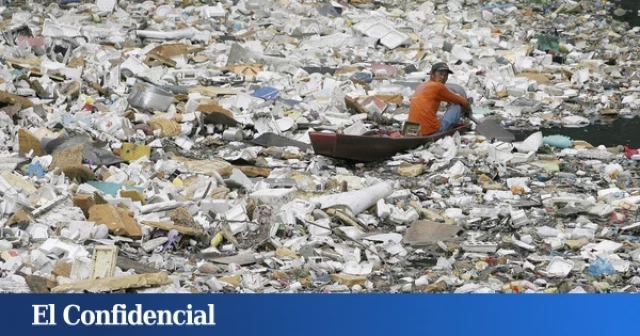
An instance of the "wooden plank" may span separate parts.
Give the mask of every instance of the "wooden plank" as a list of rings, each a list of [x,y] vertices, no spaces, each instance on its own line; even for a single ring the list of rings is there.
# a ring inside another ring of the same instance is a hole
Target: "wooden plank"
[[[11,105],[20,104],[24,110],[25,109],[28,108],[33,107],[33,103],[28,99],[24,97],[9,93],[5,91],[0,91],[0,103]]]
[[[31,66],[35,66],[39,67],[41,64],[41,60],[38,58],[31,58],[27,59],[21,58],[8,58],[7,57],[6,62],[14,64],[26,65]]]
[[[241,89],[233,88],[214,87],[206,86],[208,87],[202,86],[198,87],[190,88],[188,93],[199,93],[205,96],[214,97],[220,95],[236,95]]]
[[[333,208],[325,209],[325,213],[330,216],[334,217],[334,216],[341,220],[343,222],[350,225],[355,227],[364,232],[368,231],[354,219],[345,213],[339,210],[337,210]]]
[[[251,177],[268,177],[271,173],[271,169],[267,168],[252,166],[234,166],[234,168],[236,168],[243,172],[246,176]]]
[[[118,253],[118,246],[106,246],[95,246],[93,253],[93,266],[92,273],[90,278],[93,279],[112,277],[114,276],[116,264],[116,260]]]
[[[116,262],[116,266],[120,268],[124,271],[133,270],[139,274],[152,273],[156,273],[160,271],[153,267],[146,265],[140,263],[131,259],[122,256],[118,256]]]
[[[177,63],[177,62],[171,59],[155,53],[154,53],[149,52],[146,56],[144,63],[149,66],[152,67],[156,65],[156,63],[160,63],[165,65],[169,67],[175,67]]]
[[[202,236],[208,234],[204,230],[200,230],[182,226],[176,225],[169,223],[163,222],[145,221],[140,222],[144,225],[147,225],[156,228],[168,231],[175,230],[179,232],[184,235],[195,236]]]
[[[26,275],[25,280],[28,286],[32,293],[50,293],[49,289],[54,286],[52,281],[44,277],[32,275]]]
[[[167,273],[150,273],[152,274],[133,275],[113,277],[109,277],[92,280],[85,280],[57,286],[52,289],[52,293],[59,293],[75,291],[75,292],[86,291],[94,293],[101,292],[110,292],[125,289],[140,288],[167,285],[173,282],[169,279]]]

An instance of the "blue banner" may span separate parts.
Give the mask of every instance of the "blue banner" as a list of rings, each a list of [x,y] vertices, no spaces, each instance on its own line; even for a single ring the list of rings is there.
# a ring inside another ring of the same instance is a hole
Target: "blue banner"
[[[277,295],[247,294],[185,294],[169,295],[137,294],[94,294],[40,295],[0,294],[0,320],[2,335],[94,336],[143,331],[149,335],[265,335],[302,335],[306,336],[365,335],[579,335],[617,335],[634,333],[633,321],[637,315],[635,308],[640,297],[632,295],[433,295],[281,294]]]

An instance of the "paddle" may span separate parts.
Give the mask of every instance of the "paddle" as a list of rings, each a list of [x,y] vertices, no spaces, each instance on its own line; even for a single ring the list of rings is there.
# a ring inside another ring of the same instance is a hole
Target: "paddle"
[[[482,122],[480,122],[472,116],[472,113],[469,113],[468,117],[477,124],[476,131],[480,134],[484,136],[491,141],[495,140],[505,142],[512,142],[515,140],[515,136],[513,134],[506,130],[494,120],[485,120]],[[446,85],[448,89],[455,93],[460,95],[468,100],[470,105],[473,104],[473,97],[467,97],[465,90],[461,86],[456,84],[448,83]]]
[[[477,124],[476,131],[491,141],[495,140],[505,142],[512,142],[515,140],[515,136],[512,133],[505,129],[494,120],[485,120],[481,122],[474,117],[470,114],[468,118]]]

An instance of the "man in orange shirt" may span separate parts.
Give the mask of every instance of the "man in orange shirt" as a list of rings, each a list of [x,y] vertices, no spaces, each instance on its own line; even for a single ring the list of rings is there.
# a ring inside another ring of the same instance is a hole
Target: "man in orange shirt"
[[[453,73],[446,63],[441,62],[433,65],[430,74],[430,80],[418,87],[411,101],[408,122],[420,123],[420,135],[427,135],[451,130],[459,121],[463,113],[470,113],[470,104],[466,98],[450,91],[445,85],[448,79],[449,74]],[[441,120],[438,120],[437,115],[438,110],[442,101],[451,103]]]

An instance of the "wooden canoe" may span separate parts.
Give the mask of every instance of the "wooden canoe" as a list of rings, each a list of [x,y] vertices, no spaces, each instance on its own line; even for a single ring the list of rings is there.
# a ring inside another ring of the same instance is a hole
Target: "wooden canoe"
[[[407,150],[414,149],[422,145],[434,142],[444,137],[469,130],[471,123],[460,124],[450,131],[425,136],[413,137],[402,137],[399,132],[395,132],[388,134],[360,135],[351,135],[321,132],[310,132],[309,135],[314,150],[316,154],[332,158],[360,162],[372,162],[387,159],[399,153]]]

